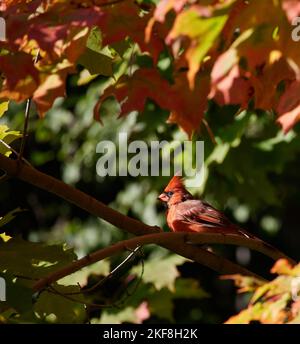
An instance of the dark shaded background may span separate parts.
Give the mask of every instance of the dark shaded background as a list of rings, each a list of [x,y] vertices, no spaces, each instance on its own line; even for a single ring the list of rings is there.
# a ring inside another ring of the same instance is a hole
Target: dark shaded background
[[[300,152],[299,125],[285,137],[274,122],[274,114],[251,110],[241,120],[233,115],[238,110],[232,107],[220,108],[214,104],[210,104],[207,119],[218,143],[218,148],[228,146],[227,154],[217,152],[204,127],[194,139],[205,140],[205,155],[207,160],[214,151],[217,158],[208,165],[208,177],[202,196],[196,189],[196,196],[204,198],[220,209],[224,210],[227,216],[251,232],[275,246],[299,262],[300,230],[299,225],[300,203]],[[76,77],[71,77],[68,82],[68,96],[65,100],[59,99],[44,120],[38,119],[33,107],[30,122],[30,131],[25,154],[26,158],[40,170],[73,185],[118,210],[152,225],[163,225],[166,231],[163,207],[156,202],[156,197],[168,181],[168,177],[109,177],[102,179],[97,176],[95,166],[99,156],[95,150],[98,142],[107,138],[116,142],[118,131],[128,131],[130,140],[141,139],[148,142],[154,139],[171,141],[175,137],[183,140],[188,138],[175,126],[165,124],[168,113],[149,101],[143,114],[131,114],[126,118],[118,120],[116,114],[116,104],[113,100],[106,103],[106,114],[103,118],[104,126],[93,121],[92,109],[104,81],[99,77],[88,86],[76,87]],[[66,242],[82,255],[121,239],[129,236],[51,194],[16,180],[10,180],[0,185],[0,217],[18,206],[25,210],[3,229],[12,236],[19,235],[28,240],[52,243]],[[176,322],[217,323],[222,322],[245,306],[248,297],[238,295],[231,281],[221,281],[216,273],[195,263],[185,263],[178,268],[182,276],[197,279],[202,288],[210,294],[209,299],[176,299],[173,314]],[[269,258],[243,249],[231,247],[216,247],[222,254],[265,277],[271,277],[269,271],[273,263]],[[9,112],[0,120],[14,130],[22,130],[24,105],[11,104]],[[125,283],[130,266],[102,289],[102,297],[112,297],[120,283]],[[156,249],[152,247],[145,250],[146,259]],[[145,322],[162,322],[156,315]],[[122,259],[114,258],[111,266],[115,265]],[[92,315],[99,315],[99,311],[90,310]],[[18,150],[19,142],[14,142],[14,148]]]

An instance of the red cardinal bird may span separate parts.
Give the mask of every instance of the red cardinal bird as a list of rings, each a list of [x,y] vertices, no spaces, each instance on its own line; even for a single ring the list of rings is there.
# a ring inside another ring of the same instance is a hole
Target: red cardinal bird
[[[224,214],[207,203],[203,201],[195,199],[193,197],[185,188],[183,184],[182,178],[178,176],[174,176],[158,199],[166,204],[168,208],[167,213],[167,222],[170,229],[175,232],[210,232],[227,234],[228,233],[242,235],[253,238],[253,236],[229,221]]]

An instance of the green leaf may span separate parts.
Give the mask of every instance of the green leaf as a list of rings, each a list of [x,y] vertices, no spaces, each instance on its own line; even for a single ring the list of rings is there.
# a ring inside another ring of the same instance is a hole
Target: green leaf
[[[179,274],[177,267],[178,265],[182,265],[184,262],[189,261],[185,258],[180,256],[175,255],[171,255],[163,259],[156,257],[150,260],[145,263],[144,268],[143,281],[146,283],[153,283],[156,289],[159,290],[165,287],[171,291],[174,291],[175,287],[175,281]],[[138,275],[140,270],[139,267],[134,267],[132,272]]]
[[[85,322],[86,318],[86,313],[85,308],[83,303],[84,301],[82,294],[70,295],[74,299],[81,302],[78,302],[71,300],[63,296],[63,294],[77,293],[81,289],[77,286],[62,286],[54,283],[53,287],[59,294],[47,291],[43,291],[39,297],[38,300],[34,306],[34,311],[36,314],[37,318],[46,322],[55,323],[61,323],[65,324],[72,323],[81,323]]]
[[[101,32],[98,27],[94,27],[90,32],[86,45],[87,48],[96,52],[100,53],[102,48],[102,41]]]
[[[172,40],[179,38],[186,35],[192,41],[186,52],[186,57],[189,63],[189,67],[188,77],[191,83],[193,84],[195,76],[203,59],[212,47],[224,26],[228,17],[227,15],[217,15],[209,18],[201,16],[198,11],[193,8],[190,8],[177,16],[175,23],[167,39]]]
[[[155,315],[161,319],[167,320],[171,322],[175,321],[174,320],[173,315],[174,306],[172,298],[172,294],[168,289],[164,288],[154,293],[153,293],[149,299],[149,307],[152,315]]]
[[[194,279],[190,278],[178,278],[176,281],[175,286],[176,290],[174,294],[173,293],[173,298],[185,298],[192,299],[190,298],[199,299],[209,297],[209,294],[204,291],[200,286],[198,281]]]
[[[18,278],[8,273],[0,273],[0,275],[5,279],[6,285],[6,300],[3,304],[4,308],[6,306],[13,307],[17,311],[21,313],[27,311],[31,309],[33,304],[32,297],[32,289],[26,286],[26,282],[23,278]],[[2,302],[1,305],[2,307]]]
[[[132,307],[126,307],[120,311],[116,312],[114,312],[104,311],[99,319],[94,318],[91,322],[94,324],[121,324],[125,322],[130,323],[136,323],[137,321],[136,309]]]
[[[22,136],[19,131],[8,131],[9,128],[5,125],[0,125],[0,140],[4,141],[5,143],[9,145],[12,142],[18,138]],[[4,155],[8,156],[11,154],[11,150],[3,144],[4,143],[0,141],[0,154],[4,154]]]
[[[86,285],[88,281],[88,277],[92,274],[100,275],[105,276],[109,274],[110,270],[110,264],[107,260],[103,260],[82,269],[72,274],[67,276],[60,280],[59,281],[60,284],[67,285],[80,283],[78,284],[82,287]]]
[[[77,86],[81,86],[85,85],[89,83],[96,78],[97,78],[98,75],[96,74],[94,75],[90,74],[90,73],[87,69],[83,69],[80,73],[77,82]]]
[[[77,258],[72,249],[67,249],[61,245],[47,245],[39,243],[34,243],[22,240],[22,239],[18,237],[9,240],[9,241],[0,243],[0,271],[7,271],[13,275],[19,275],[32,278],[39,278],[44,276],[55,270],[56,270],[70,263]]]
[[[174,320],[173,315],[174,303],[174,299],[184,298],[191,299],[201,299],[208,296],[208,294],[200,288],[199,284],[196,280],[192,279],[184,278],[177,278],[175,284],[175,289],[172,291],[166,288],[160,289],[159,291],[155,291],[151,293],[147,296],[151,313],[162,319],[164,319],[173,322]]]
[[[91,49],[87,48],[83,54],[79,57],[78,63],[85,67],[92,75],[99,74],[105,76],[110,76],[113,74],[112,63],[112,59],[106,55],[103,54],[95,51]]]
[[[296,133],[292,131],[289,131],[289,132],[285,134],[281,131],[278,131],[276,136],[262,141],[256,144],[255,147],[256,147],[264,151],[272,151],[275,147],[277,144],[282,143],[284,142],[289,143],[296,137]]]
[[[223,142],[227,142],[231,144],[231,146],[237,147],[236,146],[235,141],[243,136],[248,126],[250,121],[256,115],[253,115],[253,117],[251,112],[244,111],[235,117],[233,122],[228,125],[224,126],[221,127],[218,131],[217,137]]]
[[[111,44],[110,47],[114,49],[119,55],[119,56],[123,56],[125,52],[129,49],[131,45],[130,46],[130,41],[127,39],[119,41],[118,41]]]

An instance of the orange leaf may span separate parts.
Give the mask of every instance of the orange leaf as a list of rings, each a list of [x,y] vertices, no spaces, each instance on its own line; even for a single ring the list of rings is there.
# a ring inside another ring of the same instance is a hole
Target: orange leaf
[[[258,73],[250,78],[255,90],[255,107],[260,109],[269,110],[273,108],[276,103],[277,89],[279,83],[284,80],[291,80],[295,78],[295,74],[285,59],[280,57],[280,58],[265,65],[260,74]]]
[[[65,96],[65,81],[66,73],[62,73],[58,74],[51,74],[45,77],[45,79],[34,93],[33,97],[33,101],[35,102],[40,117],[44,117],[45,113],[52,107],[53,103],[57,97],[61,97]]]
[[[149,36],[146,41],[145,34],[148,20],[151,18],[152,14],[151,12],[142,16],[140,14],[140,7],[132,0],[128,0],[105,9],[106,21],[103,21],[100,27],[103,33],[103,45],[111,44],[123,40],[128,37],[138,44],[141,50],[144,51],[150,52],[154,60],[157,61],[159,54],[164,48],[164,36],[166,33],[163,24],[159,27],[156,26],[153,30],[153,35]]]
[[[291,273],[293,267],[292,266],[288,261],[288,260],[283,258],[276,261],[276,262],[272,268],[271,271],[272,273],[288,275]]]
[[[8,55],[0,56],[0,70],[4,73],[7,82],[7,86],[9,90],[13,90],[17,84],[19,80],[26,79],[27,76],[31,76],[36,83],[38,83],[38,72],[34,66],[33,60],[31,55],[21,52],[9,54]]]
[[[175,80],[175,84],[173,88],[176,92],[177,102],[174,102],[175,108],[174,105],[171,109],[171,113],[168,119],[168,123],[176,123],[191,137],[192,133],[199,130],[199,127],[204,116],[204,114],[207,108],[207,100],[210,88],[210,78],[208,74],[202,73],[195,78],[193,91],[189,87],[189,83],[186,75],[182,74]]]
[[[250,81],[241,75],[239,65],[235,65],[225,77],[217,82],[212,83],[212,90],[210,94],[210,98],[214,98],[220,105],[231,104],[239,104],[242,108],[246,108],[251,97],[253,93],[252,87]]]
[[[287,133],[300,119],[300,81],[296,80],[297,81],[292,82],[281,97],[277,107],[277,111],[279,115],[278,122],[282,127],[284,132]]]
[[[160,107],[171,110],[170,116],[167,122],[176,123],[191,137],[193,131],[197,130],[203,117],[207,102],[207,95],[209,91],[209,76],[204,76],[198,78],[194,90],[191,91],[188,86],[188,82],[184,73],[175,79],[175,84],[171,85],[159,75],[158,71],[154,69],[139,69],[134,73],[132,77],[122,77],[117,84],[108,88],[101,97],[97,103],[94,110],[94,116],[96,120],[100,120],[101,106],[103,101],[108,97],[113,95],[121,105],[121,110],[120,117],[132,111],[143,111],[145,104],[147,98],[152,98]]]
[[[282,7],[286,14],[290,22],[292,22],[294,18],[299,16],[300,14],[300,2],[297,0],[282,0]]]

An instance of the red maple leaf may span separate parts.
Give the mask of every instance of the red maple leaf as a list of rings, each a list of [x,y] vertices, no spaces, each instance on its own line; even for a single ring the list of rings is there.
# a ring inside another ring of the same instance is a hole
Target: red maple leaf
[[[300,81],[296,80],[290,84],[285,91],[281,97],[277,106],[277,110],[279,117],[277,121],[282,127],[285,133],[289,131],[300,119]]]
[[[176,123],[191,136],[193,132],[199,128],[207,103],[207,97],[209,90],[209,78],[207,75],[198,78],[194,89],[190,90],[188,86],[188,81],[184,73],[178,75],[173,85],[169,84],[167,80],[163,79],[156,69],[139,69],[134,73],[132,77],[125,76],[120,79],[117,84],[108,88],[101,97],[95,106],[94,113],[95,119],[100,120],[101,106],[104,100],[109,96],[113,96],[117,99],[121,106],[121,110],[120,117],[125,115],[132,111],[143,111],[147,98],[154,100],[160,107],[171,110],[168,122],[172,123]]]

